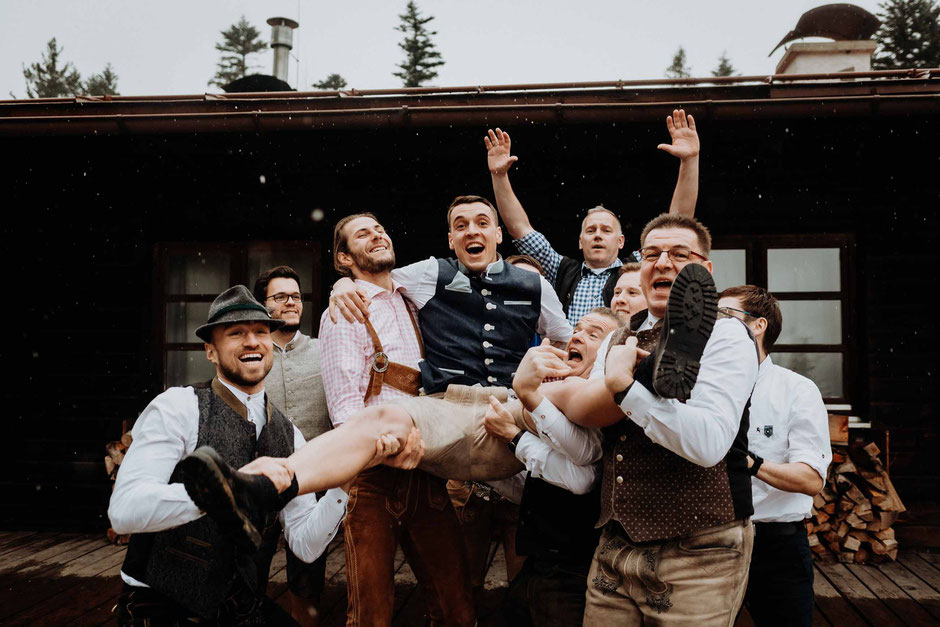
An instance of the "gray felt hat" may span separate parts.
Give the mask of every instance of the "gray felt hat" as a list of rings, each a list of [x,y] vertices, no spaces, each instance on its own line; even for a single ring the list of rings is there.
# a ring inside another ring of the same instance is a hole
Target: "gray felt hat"
[[[258,302],[245,285],[236,285],[222,292],[213,302],[210,307],[207,323],[196,329],[195,334],[206,343],[212,342],[212,330],[215,326],[243,322],[263,322],[269,324],[271,331],[277,330],[285,324],[283,320],[273,319],[265,307]]]

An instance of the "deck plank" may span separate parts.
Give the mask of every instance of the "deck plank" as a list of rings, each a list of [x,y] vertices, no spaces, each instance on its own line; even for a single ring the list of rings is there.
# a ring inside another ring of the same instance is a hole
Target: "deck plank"
[[[9,543],[20,540],[26,537],[38,534],[36,531],[14,531],[12,532],[4,532],[0,538],[0,550]]]
[[[814,590],[817,606],[826,619],[834,625],[850,627],[869,625],[830,582],[818,568],[818,562],[814,580]]]
[[[875,566],[850,564],[846,567],[875,594],[900,620],[903,624],[917,627],[931,625],[936,625],[936,620],[916,601]]]
[[[875,625],[889,625],[897,619],[891,611],[869,588],[841,563],[829,563],[821,562],[817,564],[817,572],[823,573],[829,581],[854,608],[869,622]]]
[[[899,563],[893,562],[885,562],[877,566],[879,570],[884,573],[895,583],[903,589],[935,618],[940,620],[940,594]]]
[[[940,592],[940,571],[922,559],[915,552],[900,552],[897,561],[925,582],[934,589],[934,591]]]
[[[11,566],[24,557],[53,545],[58,541],[60,541],[66,534],[52,533],[41,533],[14,541],[0,549],[0,569],[5,569],[9,563]]]

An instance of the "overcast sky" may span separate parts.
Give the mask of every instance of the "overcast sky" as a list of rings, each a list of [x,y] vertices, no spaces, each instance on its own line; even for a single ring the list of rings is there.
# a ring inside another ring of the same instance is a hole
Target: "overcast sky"
[[[220,33],[243,15],[270,39],[266,18],[278,15],[298,20],[289,83],[302,91],[334,71],[344,76],[352,88],[397,88],[402,82],[392,75],[403,55],[397,45],[402,36],[394,28],[407,0],[202,0],[143,2],[136,0],[0,0],[0,98],[26,97],[22,66],[39,60],[48,40],[54,36],[83,77],[99,71],[110,61],[119,78],[119,92],[124,95],[189,94],[219,90],[208,86],[219,56],[213,45],[221,39]],[[499,0],[417,0],[422,13],[436,17],[430,26],[439,33],[433,38],[446,61],[433,85],[463,85],[660,78],[679,45],[685,46],[694,76],[708,76],[724,51],[740,74],[770,74],[782,55],[782,48],[769,58],[770,49],[794,26],[802,12],[826,2],[803,0]],[[272,56],[269,51],[254,56],[258,72],[271,74]],[[877,0],[860,0],[856,4],[877,13]]]

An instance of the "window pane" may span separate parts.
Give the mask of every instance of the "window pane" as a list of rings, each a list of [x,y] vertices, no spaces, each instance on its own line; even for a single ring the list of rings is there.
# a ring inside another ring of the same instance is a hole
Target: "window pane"
[[[826,291],[841,291],[840,272],[839,248],[801,248],[799,249],[769,249],[767,253],[768,275],[768,289],[773,292]]]
[[[168,256],[168,274],[166,282],[167,294],[211,294],[216,295],[230,287],[230,255],[226,253],[178,252],[170,252]]]
[[[778,344],[841,344],[842,340],[841,319],[841,301],[831,300],[809,301],[781,300],[780,305],[783,321],[782,331],[777,341]]]
[[[202,341],[195,334],[195,329],[205,323],[208,317],[210,303],[168,303],[166,314],[166,343],[185,343]]]
[[[823,398],[843,398],[842,376],[843,370],[843,355],[839,353],[781,353],[773,352],[772,359],[775,364],[792,370],[813,380],[819,388]]]
[[[167,351],[166,382],[167,387],[187,385],[198,382],[203,382],[211,379],[215,374],[215,366],[209,362],[204,351]]]
[[[299,249],[278,250],[276,243],[274,244],[257,245],[249,251],[248,276],[248,286],[251,290],[259,275],[264,271],[276,266],[285,265],[292,267],[300,277],[301,293],[310,294],[313,276],[314,256],[312,251]]]
[[[719,292],[727,288],[746,284],[746,251],[742,249],[725,249],[717,250],[713,249],[710,255],[713,265],[713,277]]]

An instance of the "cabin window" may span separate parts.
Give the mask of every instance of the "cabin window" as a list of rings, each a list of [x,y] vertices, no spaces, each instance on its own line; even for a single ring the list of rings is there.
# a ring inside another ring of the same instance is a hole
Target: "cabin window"
[[[292,241],[288,242],[220,243],[165,243],[157,246],[158,291],[156,317],[158,359],[161,366],[161,383],[164,388],[208,380],[215,374],[214,366],[206,359],[204,346],[193,332],[207,320],[210,304],[218,294],[232,285],[245,284],[250,290],[262,271],[277,265],[289,265],[297,271],[301,279],[301,290],[304,295],[304,311],[300,332],[315,336],[320,314],[320,247],[318,242]]]

